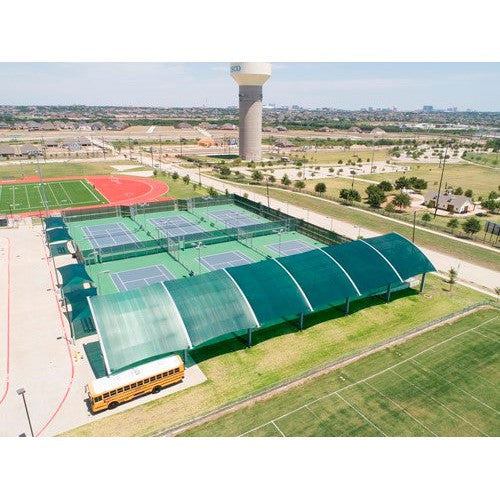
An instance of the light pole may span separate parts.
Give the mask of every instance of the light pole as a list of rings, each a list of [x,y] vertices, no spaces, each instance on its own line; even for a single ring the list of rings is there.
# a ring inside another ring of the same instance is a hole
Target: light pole
[[[333,232],[333,219],[334,218],[330,217],[330,232]]]
[[[278,247],[278,254],[280,258],[281,256],[281,237],[283,232],[283,228],[281,228],[275,231],[278,235],[279,240]]]
[[[201,274],[201,248],[204,248],[205,246],[201,241],[195,244],[195,246],[198,251],[198,274]]]
[[[353,226],[353,227],[358,229],[358,234],[357,238],[359,241],[360,237],[361,227],[356,225]]]
[[[26,392],[24,388],[20,388],[16,390],[17,394],[22,396],[27,418],[29,425],[32,438],[34,435],[30,417],[25,397],[25,392]]]
[[[202,183],[201,185],[201,163],[199,162],[197,163],[198,169],[198,176],[199,178],[198,183],[201,188]]]

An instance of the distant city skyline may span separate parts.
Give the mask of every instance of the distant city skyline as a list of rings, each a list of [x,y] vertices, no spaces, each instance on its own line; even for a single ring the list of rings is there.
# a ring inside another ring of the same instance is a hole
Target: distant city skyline
[[[273,73],[264,90],[264,105],[295,106],[306,108],[332,108],[349,110],[397,108],[402,111],[422,110],[423,106],[432,106],[436,111],[448,109],[486,111],[500,111],[500,93],[497,88],[500,77],[500,63],[281,63],[273,63]],[[238,106],[237,86],[229,74],[229,62],[197,63],[0,63],[0,105],[101,105],[163,107],[187,107],[196,106],[217,107]]]

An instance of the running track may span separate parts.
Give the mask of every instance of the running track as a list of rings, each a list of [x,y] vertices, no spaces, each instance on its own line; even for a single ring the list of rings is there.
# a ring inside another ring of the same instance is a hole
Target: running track
[[[139,178],[123,176],[65,176],[67,177],[46,178],[45,182],[51,181],[72,180],[85,179],[110,202],[108,204],[90,205],[83,207],[71,208],[74,209],[83,209],[116,205],[129,205],[153,201],[159,199],[172,199],[165,196],[169,188],[165,183],[154,179]],[[39,182],[39,176],[28,176],[23,179],[8,181],[0,181],[1,185],[16,184],[20,184],[32,182]],[[16,216],[24,216],[39,215],[40,211],[34,212],[17,213]],[[59,213],[61,209],[49,210],[50,213]]]

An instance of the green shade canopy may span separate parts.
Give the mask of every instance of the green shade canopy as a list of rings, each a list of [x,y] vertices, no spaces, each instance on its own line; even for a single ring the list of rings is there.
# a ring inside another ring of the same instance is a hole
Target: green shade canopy
[[[66,225],[62,217],[58,217],[52,216],[54,217],[48,217],[44,219],[45,229],[48,230],[52,230],[56,228],[66,228]]]
[[[87,272],[83,264],[70,264],[57,268],[60,274],[62,279],[62,289],[65,294],[75,289],[82,288],[84,284],[88,283],[92,283],[92,279]]]
[[[47,242],[50,243],[66,242],[71,240],[72,239],[67,229],[65,228],[56,228],[49,231],[47,231],[46,236]]]

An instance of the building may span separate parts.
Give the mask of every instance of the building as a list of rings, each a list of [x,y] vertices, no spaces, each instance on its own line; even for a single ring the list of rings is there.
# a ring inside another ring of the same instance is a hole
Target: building
[[[444,210],[448,212],[458,213],[460,214],[472,212],[474,209],[474,205],[470,198],[462,195],[455,195],[448,191],[443,192],[439,195],[438,209]],[[438,194],[439,193],[430,191],[424,197],[424,204],[431,208],[435,208]]]
[[[426,112],[430,112],[434,109],[432,105],[424,105],[422,109],[422,110]]]
[[[9,158],[13,157],[17,155],[17,149],[10,145],[4,145],[0,144],[0,157],[5,158]]]

